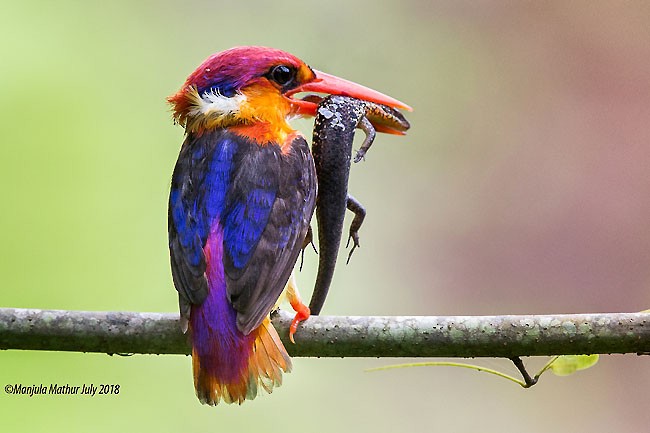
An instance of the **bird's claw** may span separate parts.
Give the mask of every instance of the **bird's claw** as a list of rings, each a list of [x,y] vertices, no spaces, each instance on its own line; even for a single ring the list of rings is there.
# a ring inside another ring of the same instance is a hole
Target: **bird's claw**
[[[296,315],[292,321],[289,330],[289,337],[291,342],[295,344],[294,335],[296,333],[299,323],[306,320],[310,317],[310,310],[308,306],[304,305],[301,301],[297,300],[298,301],[292,301],[291,304],[292,308],[296,311]]]

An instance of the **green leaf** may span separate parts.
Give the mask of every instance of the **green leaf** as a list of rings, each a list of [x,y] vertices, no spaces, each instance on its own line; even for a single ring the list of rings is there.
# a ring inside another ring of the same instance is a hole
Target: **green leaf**
[[[592,355],[566,355],[558,356],[550,366],[550,368],[555,375],[562,376],[570,375],[579,370],[583,370],[591,367],[597,363],[600,355],[594,354]]]

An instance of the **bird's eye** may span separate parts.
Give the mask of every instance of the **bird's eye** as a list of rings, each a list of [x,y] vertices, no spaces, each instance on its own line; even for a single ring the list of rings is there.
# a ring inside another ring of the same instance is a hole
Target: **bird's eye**
[[[291,82],[294,78],[296,72],[294,68],[289,67],[285,65],[279,65],[271,68],[268,74],[268,78],[275,82],[281,86],[285,86]]]

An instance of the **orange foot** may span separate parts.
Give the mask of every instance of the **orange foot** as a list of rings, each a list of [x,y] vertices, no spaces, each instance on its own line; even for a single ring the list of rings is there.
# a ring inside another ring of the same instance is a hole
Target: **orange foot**
[[[286,288],[286,294],[289,301],[296,314],[290,325],[289,333],[290,341],[295,344],[294,335],[296,333],[298,325],[301,321],[307,320],[310,316],[310,309],[302,301],[296,285],[293,273],[292,273]]]
[[[301,321],[307,320],[310,316],[310,311],[309,307],[305,305],[299,300],[296,303],[292,302],[291,303],[292,308],[296,311],[296,314],[290,325],[289,333],[290,341],[295,344],[294,335],[296,333],[298,325]]]

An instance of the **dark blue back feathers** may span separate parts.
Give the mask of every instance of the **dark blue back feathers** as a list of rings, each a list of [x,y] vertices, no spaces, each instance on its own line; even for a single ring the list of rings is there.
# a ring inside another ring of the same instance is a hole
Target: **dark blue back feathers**
[[[189,318],[190,305],[202,303],[209,290],[205,276],[206,265],[204,247],[212,228],[218,223],[223,231],[223,258],[229,298],[238,314],[238,324],[246,334],[261,322],[279,296],[289,276],[299,252],[313,211],[316,193],[315,173],[310,153],[304,138],[295,139],[289,154],[283,154],[279,146],[273,144],[261,145],[221,129],[195,136],[189,135],[182,148],[173,174],[169,206],[169,242],[174,282],[179,294],[179,302],[182,317]]]

